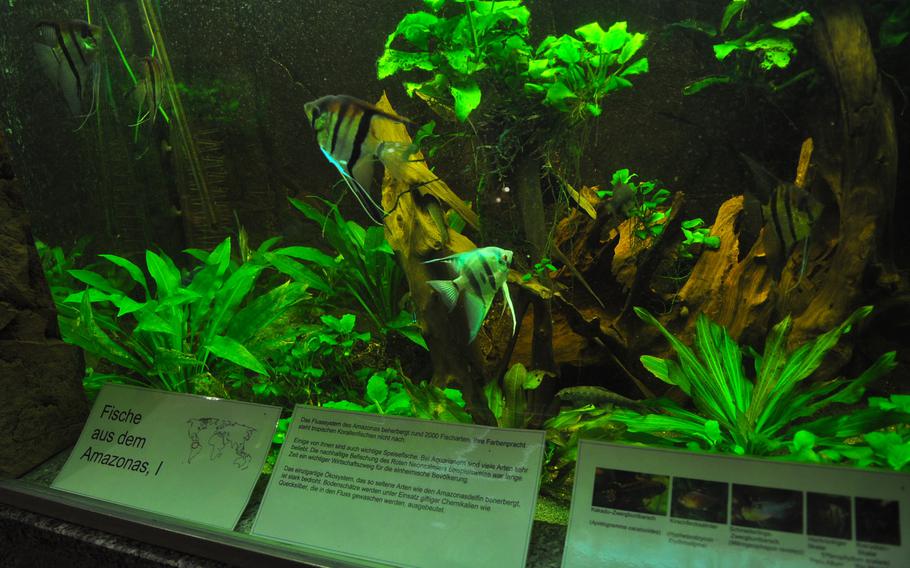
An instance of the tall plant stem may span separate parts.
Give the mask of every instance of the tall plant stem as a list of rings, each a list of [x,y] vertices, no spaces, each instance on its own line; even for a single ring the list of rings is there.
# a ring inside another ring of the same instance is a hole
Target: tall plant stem
[[[472,36],[475,53],[475,64],[480,63],[480,49],[473,17],[473,13],[474,1],[469,1],[464,4]]]
[[[177,89],[173,71],[161,32],[161,26],[151,0],[139,0],[145,21],[148,34],[165,71],[166,79],[165,83],[173,111],[175,123],[188,157],[193,177],[200,192],[211,225],[215,226],[217,219],[216,214],[212,203],[200,158],[186,116],[179,93]]]

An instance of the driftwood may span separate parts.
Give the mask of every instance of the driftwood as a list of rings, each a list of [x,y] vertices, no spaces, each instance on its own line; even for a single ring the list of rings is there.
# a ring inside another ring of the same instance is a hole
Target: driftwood
[[[382,205],[389,213],[385,220],[387,241],[396,253],[406,276],[422,333],[428,346],[433,366],[431,383],[441,388],[450,387],[460,389],[476,422],[484,424],[496,424],[483,398],[484,368],[477,345],[467,343],[466,324],[460,311],[450,312],[425,283],[429,280],[447,277],[436,272],[439,266],[427,265],[424,261],[474,249],[476,245],[463,235],[447,228],[447,235],[442,235],[437,222],[427,207],[437,205],[432,197],[421,196],[410,183],[397,179],[386,173],[383,183]],[[404,125],[385,121],[378,121],[376,134],[384,140],[410,143],[411,139]],[[421,154],[412,155],[412,167],[425,167],[427,176],[424,181],[431,180],[436,191],[454,193],[423,164]],[[384,95],[377,105],[380,109],[395,112]]]

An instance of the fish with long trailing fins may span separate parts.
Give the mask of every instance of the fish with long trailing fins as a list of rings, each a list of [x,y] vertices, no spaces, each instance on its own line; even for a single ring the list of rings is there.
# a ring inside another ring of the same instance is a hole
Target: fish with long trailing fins
[[[138,110],[136,122],[129,126],[137,126],[150,121],[153,125],[156,120],[161,106],[164,101],[165,75],[160,59],[152,56],[146,56],[140,61],[139,79],[132,92],[132,98]]]
[[[45,74],[62,92],[72,114],[86,119],[95,112],[99,100],[100,72],[99,52],[101,47],[102,31],[101,27],[79,20],[69,21],[41,21],[36,26],[38,37],[33,44],[34,51]],[[83,112],[85,100],[89,91],[92,95],[87,110]]]
[[[469,330],[469,343],[474,341],[491,306],[496,293],[501,289],[506,305],[511,312],[514,335],[517,325],[516,318],[508,287],[507,279],[513,255],[512,251],[492,246],[472,250],[438,259],[430,260],[425,263],[446,262],[452,266],[457,276],[451,280],[431,280],[426,283],[438,294],[449,311],[453,310],[459,298],[463,295]]]
[[[381,225],[387,213],[369,191],[372,180],[375,163],[380,162],[393,177],[404,179],[410,157],[414,152],[414,146],[408,143],[383,140],[377,133],[375,125],[379,121],[390,121],[402,124],[413,124],[409,119],[385,111],[367,102],[344,95],[328,95],[305,104],[304,110],[317,136],[317,141],[322,152],[331,164],[338,170],[346,184],[372,220]]]

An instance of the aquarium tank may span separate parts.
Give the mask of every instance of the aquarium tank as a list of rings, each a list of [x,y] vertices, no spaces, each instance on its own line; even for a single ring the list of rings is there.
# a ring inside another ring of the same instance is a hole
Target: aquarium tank
[[[33,359],[73,388],[39,387],[0,377],[7,408],[54,395],[71,443],[87,405],[107,382],[282,406],[276,450],[295,404],[547,432],[540,496],[559,507],[569,503],[579,439],[910,472],[910,153],[910,10],[904,1],[698,0],[639,2],[604,0],[380,0],[374,1],[7,0],[0,5],[0,129],[3,199],[0,203],[0,363],[11,361],[24,341],[50,345]],[[25,429],[46,457],[63,448],[37,415]],[[0,451],[4,472],[20,475],[35,465],[24,452]]]

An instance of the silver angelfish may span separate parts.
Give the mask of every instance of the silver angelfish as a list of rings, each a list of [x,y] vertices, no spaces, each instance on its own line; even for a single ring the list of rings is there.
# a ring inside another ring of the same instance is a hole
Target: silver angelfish
[[[463,295],[469,331],[469,343],[475,339],[490,308],[497,291],[502,290],[503,296],[512,316],[513,334],[516,328],[516,318],[507,283],[509,268],[513,255],[512,251],[492,246],[477,249],[426,262],[447,262],[452,266],[457,276],[452,280],[431,280],[426,283],[437,292],[449,311],[453,310],[459,298]]]
[[[71,21],[42,21],[37,24],[38,39],[33,43],[33,48],[44,72],[62,91],[68,106],[74,116],[91,116],[96,108],[99,98],[100,74],[100,65],[98,57],[103,30],[98,26],[79,20]],[[91,100],[85,113],[83,113],[83,102],[89,89],[91,93]]]

